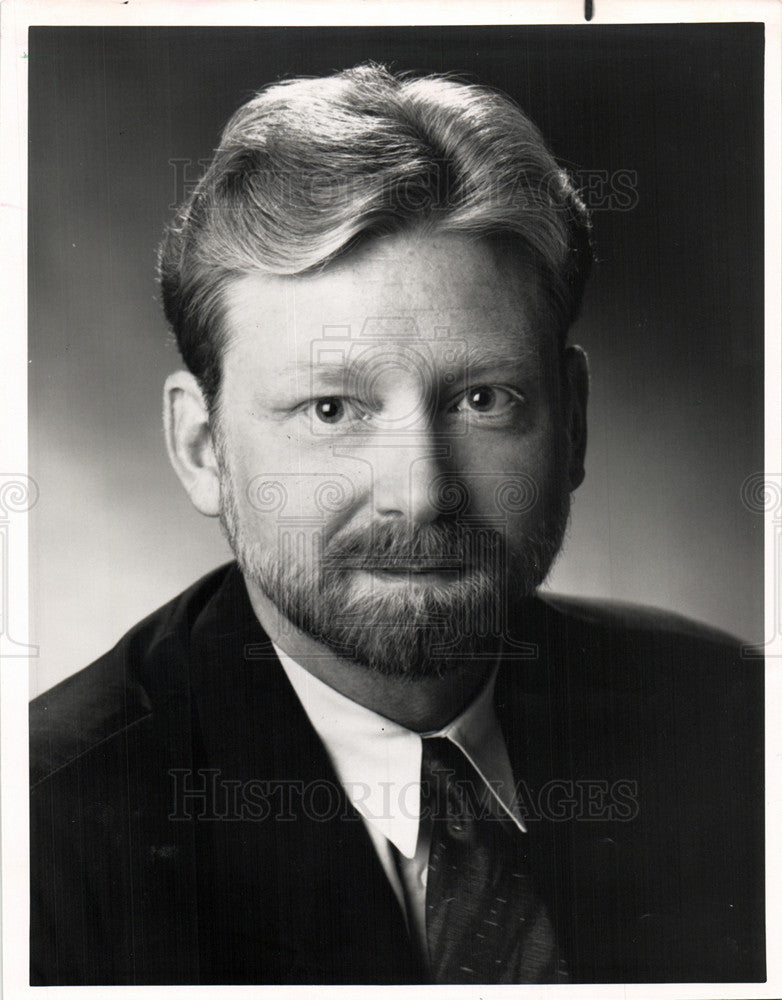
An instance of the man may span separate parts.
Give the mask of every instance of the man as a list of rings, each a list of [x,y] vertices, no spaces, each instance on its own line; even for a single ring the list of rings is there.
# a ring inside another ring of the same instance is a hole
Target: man
[[[286,81],[262,92],[233,115],[206,174],[171,227],[159,258],[164,305],[188,370],[170,376],[165,391],[166,438],[173,466],[198,511],[219,518],[237,558],[146,619],[102,659],[35,701],[32,711],[32,983],[49,984],[746,981],[763,978],[762,695],[759,673],[725,637],[663,613],[536,596],[566,532],[570,494],[583,481],[587,373],[584,353],[566,343],[590,266],[589,221],[576,193],[524,113],[499,93],[444,78],[400,76],[370,64],[324,79]]]

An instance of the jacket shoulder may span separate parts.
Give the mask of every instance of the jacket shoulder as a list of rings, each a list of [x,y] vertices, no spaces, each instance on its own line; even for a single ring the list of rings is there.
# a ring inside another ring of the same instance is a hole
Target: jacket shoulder
[[[33,787],[83,755],[122,735],[151,716],[162,669],[170,689],[177,687],[171,672],[182,659],[175,654],[186,645],[193,622],[232,567],[230,563],[208,574],[134,626],[115,646],[91,664],[37,697],[30,703],[29,720],[30,746],[30,782]]]
[[[643,632],[657,634],[738,649],[741,643],[730,633],[669,610],[610,599],[583,597],[546,592],[542,592],[537,595],[545,605],[575,622],[595,626],[615,632]]]
[[[528,671],[529,681],[521,680],[526,691],[534,687],[542,693],[555,678],[570,699],[585,706],[601,704],[606,711],[615,711],[622,704],[626,720],[635,720],[630,724],[662,731],[668,724],[685,742],[693,740],[707,746],[703,733],[710,729],[712,738],[719,732],[740,753],[739,744],[750,744],[743,749],[755,756],[763,742],[764,666],[762,657],[756,656],[732,635],[672,612],[625,603],[542,593],[533,617],[537,635],[536,648],[540,649],[539,669]]]

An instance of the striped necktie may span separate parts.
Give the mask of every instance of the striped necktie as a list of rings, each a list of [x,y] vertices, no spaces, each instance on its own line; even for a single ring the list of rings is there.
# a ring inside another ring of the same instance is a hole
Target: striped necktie
[[[422,794],[422,817],[431,817],[431,841],[426,898],[426,934],[432,980],[438,984],[548,983],[568,981],[563,963],[559,960],[551,921],[545,907],[532,888],[525,852],[525,837],[508,818],[502,819],[491,813],[484,793],[487,787],[459,748],[443,737],[424,738],[421,780]]]

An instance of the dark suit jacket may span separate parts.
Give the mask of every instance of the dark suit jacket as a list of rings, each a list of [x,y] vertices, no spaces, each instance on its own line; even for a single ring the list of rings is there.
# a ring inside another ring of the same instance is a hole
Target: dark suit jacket
[[[251,609],[242,578],[234,565],[214,572],[134,628],[110,653],[34,701],[31,710],[32,813],[31,980],[33,984],[320,983],[413,983],[426,981],[407,936],[400,910],[361,822],[341,791],[332,767]],[[496,707],[527,813],[529,855],[540,892],[548,901],[574,982],[753,981],[764,978],[763,887],[762,675],[757,661],[740,659],[731,642],[668,617],[570,602],[533,600],[520,613],[519,636],[536,646],[535,655],[508,656],[497,679]]]

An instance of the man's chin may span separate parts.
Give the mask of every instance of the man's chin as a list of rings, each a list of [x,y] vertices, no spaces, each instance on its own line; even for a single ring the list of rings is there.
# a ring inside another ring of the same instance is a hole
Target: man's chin
[[[321,590],[288,587],[266,589],[267,596],[294,625],[337,655],[381,675],[413,680],[441,676],[470,659],[489,654],[496,647],[496,589],[488,576],[478,573],[468,577],[443,572],[352,570],[342,573]]]
[[[488,636],[466,642],[463,636],[456,640],[445,625],[411,625],[403,626],[398,623],[381,623],[371,626],[343,627],[313,636],[336,655],[375,675],[403,679],[412,682],[445,676],[465,663],[492,656],[497,642]]]

